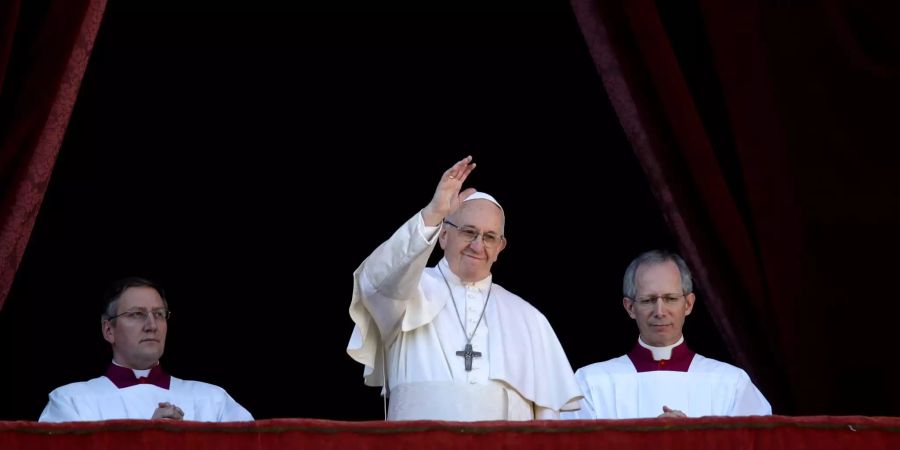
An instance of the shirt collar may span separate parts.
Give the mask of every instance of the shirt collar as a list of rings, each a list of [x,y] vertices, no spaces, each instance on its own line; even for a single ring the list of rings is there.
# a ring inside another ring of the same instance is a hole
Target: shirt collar
[[[120,389],[129,387],[140,384],[151,384],[159,387],[168,390],[170,386],[171,376],[164,371],[159,364],[151,368],[145,377],[138,374],[148,371],[140,371],[121,366],[112,362],[104,375]]]
[[[459,285],[478,289],[486,291],[490,286],[492,282],[492,274],[490,274],[486,277],[480,280],[472,282],[463,282],[450,268],[446,257],[440,260],[439,265],[448,282],[452,285]]]
[[[653,359],[657,361],[665,359],[667,360],[671,358],[672,349],[684,342],[683,336],[680,337],[679,340],[672,344],[667,346],[660,347],[648,345],[639,335],[638,344],[647,349],[651,351]]]
[[[689,368],[695,353],[687,346],[682,337],[677,343],[671,346],[671,351],[670,358],[658,360],[654,358],[654,352],[650,349],[661,349],[663,348],[649,346],[639,339],[631,351],[627,355],[634,365],[638,372],[644,372],[660,370],[687,372]]]

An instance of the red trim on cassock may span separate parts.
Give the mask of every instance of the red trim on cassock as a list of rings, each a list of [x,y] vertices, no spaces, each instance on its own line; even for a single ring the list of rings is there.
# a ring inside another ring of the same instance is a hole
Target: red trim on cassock
[[[661,370],[687,372],[695,354],[684,342],[672,349],[671,359],[655,361],[651,351],[641,346],[639,342],[636,342],[634,347],[627,355],[636,368],[637,372],[644,372]]]
[[[159,364],[152,368],[146,377],[136,377],[133,370],[128,368],[122,367],[115,364],[110,364],[105,375],[109,379],[120,389],[125,388],[139,384],[152,384],[168,390],[170,386],[171,376],[164,371]]]

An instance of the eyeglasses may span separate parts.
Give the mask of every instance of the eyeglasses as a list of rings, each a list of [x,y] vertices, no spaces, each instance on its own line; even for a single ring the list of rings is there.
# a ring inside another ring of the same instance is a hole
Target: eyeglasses
[[[137,323],[144,323],[152,315],[155,321],[159,322],[168,320],[171,315],[171,311],[164,309],[156,309],[151,311],[143,310],[133,310],[124,312],[107,318],[107,320],[112,320],[121,317],[127,320]]]
[[[461,237],[468,242],[473,242],[478,239],[479,236],[482,236],[483,245],[488,248],[492,248],[498,245],[504,238],[502,235],[498,235],[492,232],[482,232],[474,227],[466,226],[461,227],[445,219],[444,223],[453,227],[457,230]]]
[[[687,294],[661,294],[657,295],[640,298],[632,301],[640,308],[649,309],[655,307],[659,299],[667,306],[674,306]]]

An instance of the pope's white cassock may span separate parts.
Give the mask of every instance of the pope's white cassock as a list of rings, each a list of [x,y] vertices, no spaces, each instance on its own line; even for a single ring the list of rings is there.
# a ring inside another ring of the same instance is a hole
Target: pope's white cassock
[[[576,371],[576,377],[585,396],[579,411],[562,414],[565,419],[619,419],[656,417],[663,413],[663,406],[684,412],[688,417],[768,415],[772,413],[771,406],[742,369],[695,353],[684,344],[683,338],[669,347],[651,347],[640,340],[627,355],[586,366]]]
[[[49,402],[39,418],[40,422],[94,421],[117,419],[150,419],[161,401],[171,403],[184,410],[184,420],[214,422],[251,421],[254,417],[221,388],[208,383],[178,379],[167,374],[158,366],[147,370],[133,370],[112,364],[105,375],[83,382],[72,383],[58,388],[50,393]]]
[[[545,317],[527,302],[492,282],[491,276],[476,282],[462,282],[450,269],[445,258],[435,267],[425,268],[441,228],[426,226],[420,214],[415,215],[363,262],[354,274],[355,281],[350,313],[355,325],[347,350],[350,356],[364,365],[365,384],[382,387],[387,376],[387,387],[384,392],[390,399],[387,418],[394,420],[518,420],[558,418],[558,411],[576,409],[581,396],[570,365],[559,341]],[[472,336],[471,347],[482,355],[472,359],[470,371],[465,370],[464,357],[456,355],[466,347],[467,336]]]

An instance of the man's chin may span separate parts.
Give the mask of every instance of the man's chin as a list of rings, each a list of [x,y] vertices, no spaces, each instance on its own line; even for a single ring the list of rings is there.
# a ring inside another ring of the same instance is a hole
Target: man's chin
[[[663,334],[658,333],[654,333],[649,336],[650,339],[644,339],[646,344],[656,347],[664,347],[670,345],[678,340],[674,338],[667,333]]]
[[[155,349],[151,351],[144,352],[141,356],[144,361],[148,362],[152,365],[154,365],[158,362],[161,357],[163,353],[163,348]]]

